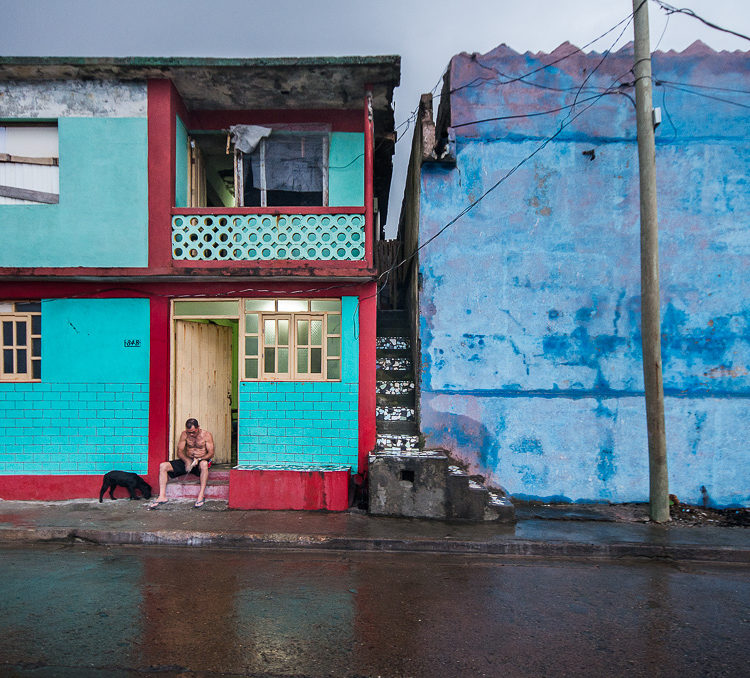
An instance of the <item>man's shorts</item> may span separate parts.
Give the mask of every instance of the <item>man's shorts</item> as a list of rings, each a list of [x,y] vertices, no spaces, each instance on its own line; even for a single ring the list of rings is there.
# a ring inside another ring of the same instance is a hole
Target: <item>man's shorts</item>
[[[188,473],[185,463],[182,459],[176,459],[171,461],[172,468],[173,470],[168,472],[168,476],[171,478],[176,478]],[[200,467],[198,463],[197,465],[193,467],[190,473],[200,477]],[[211,464],[211,460],[207,460],[210,469]]]

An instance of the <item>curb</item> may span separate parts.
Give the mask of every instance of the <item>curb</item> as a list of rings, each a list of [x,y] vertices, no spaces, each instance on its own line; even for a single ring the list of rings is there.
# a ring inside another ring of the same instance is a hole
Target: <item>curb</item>
[[[0,544],[28,544],[85,542],[95,545],[142,545],[260,549],[318,550],[336,550],[366,552],[397,552],[463,554],[533,557],[607,559],[642,558],[656,560],[717,562],[741,564],[750,564],[750,549],[731,547],[692,545],[661,545],[630,542],[597,543],[587,542],[523,540],[485,541],[370,538],[331,537],[324,535],[275,534],[221,534],[201,532],[169,531],[117,531],[60,528],[0,529]]]

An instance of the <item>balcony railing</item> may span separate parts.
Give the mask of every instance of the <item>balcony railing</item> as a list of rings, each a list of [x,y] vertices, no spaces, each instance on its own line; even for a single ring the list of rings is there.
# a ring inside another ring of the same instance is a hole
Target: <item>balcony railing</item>
[[[174,260],[189,261],[263,261],[280,260],[359,261],[365,259],[365,212],[311,213],[297,213],[207,214],[205,208],[194,214],[189,210],[172,216],[172,254]]]

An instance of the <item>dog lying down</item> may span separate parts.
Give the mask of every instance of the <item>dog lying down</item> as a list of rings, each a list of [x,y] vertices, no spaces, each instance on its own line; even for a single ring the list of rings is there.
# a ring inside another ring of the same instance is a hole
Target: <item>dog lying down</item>
[[[100,493],[99,500],[100,504],[105,493],[108,489],[110,498],[114,500],[115,498],[113,494],[115,487],[119,486],[127,488],[130,494],[130,500],[139,499],[135,492],[139,489],[144,498],[149,499],[152,494],[151,486],[135,473],[114,470],[104,474],[103,483]]]

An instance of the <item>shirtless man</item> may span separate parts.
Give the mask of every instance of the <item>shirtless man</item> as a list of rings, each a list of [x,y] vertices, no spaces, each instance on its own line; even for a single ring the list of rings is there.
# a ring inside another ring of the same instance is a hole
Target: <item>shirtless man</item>
[[[161,463],[159,469],[159,496],[146,508],[155,509],[168,502],[165,494],[168,478],[174,478],[191,473],[200,478],[200,491],[194,506],[199,509],[206,502],[204,497],[211,461],[214,455],[214,441],[211,433],[201,429],[197,419],[189,418],[185,423],[185,430],[181,433],[177,446],[177,459]]]

